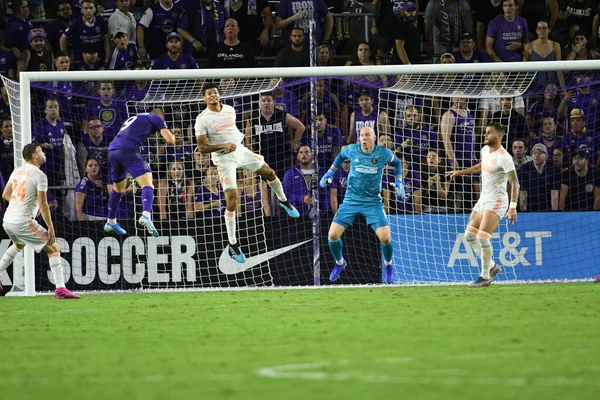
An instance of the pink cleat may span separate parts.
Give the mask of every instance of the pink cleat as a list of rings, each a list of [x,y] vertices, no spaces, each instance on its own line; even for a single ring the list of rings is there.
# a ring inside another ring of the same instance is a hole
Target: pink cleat
[[[63,286],[62,288],[57,288],[55,292],[55,297],[58,299],[78,299],[82,297],[78,295],[73,293]]]

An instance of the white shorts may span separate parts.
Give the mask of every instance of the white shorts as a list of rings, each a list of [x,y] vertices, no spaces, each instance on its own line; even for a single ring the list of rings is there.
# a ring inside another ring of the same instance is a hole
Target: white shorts
[[[495,200],[485,199],[481,199],[474,205],[473,211],[478,213],[483,214],[487,211],[491,211],[499,216],[500,219],[504,218],[505,215],[508,209],[508,197],[501,197]]]
[[[49,239],[47,231],[44,227],[42,227],[36,220],[32,219],[24,223],[12,223],[4,221],[3,223],[3,227],[6,233],[13,242],[14,244],[27,245],[34,249],[38,253],[45,247]]]
[[[241,144],[237,146],[235,151],[227,153],[221,154],[218,152],[211,153],[211,158],[218,170],[220,181],[223,191],[237,188],[237,169],[240,168],[252,172],[256,172],[265,164],[264,157],[251,151],[242,145]]]

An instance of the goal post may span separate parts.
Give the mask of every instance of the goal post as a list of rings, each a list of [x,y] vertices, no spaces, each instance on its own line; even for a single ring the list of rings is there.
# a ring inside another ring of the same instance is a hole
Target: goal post
[[[394,149],[402,146],[395,141],[406,120],[404,96],[418,99],[422,116],[437,133],[446,107],[454,96],[468,101],[490,98],[486,78],[493,73],[502,73],[505,81],[493,98],[542,95],[528,89],[537,71],[597,71],[600,65],[597,61],[553,62],[432,65],[233,69],[40,72],[22,72],[19,83],[2,78],[9,95],[14,127],[15,167],[22,165],[21,149],[34,138],[35,123],[43,116],[44,103],[48,98],[61,97],[74,108],[69,116],[61,115],[75,147],[83,134],[82,116],[89,100],[100,100],[98,93],[77,89],[77,83],[88,82],[95,88],[103,82],[115,82],[113,89],[122,90],[120,82],[149,81],[149,89],[142,98],[134,99],[118,94],[112,99],[124,109],[121,121],[152,106],[161,106],[167,110],[168,126],[181,130],[183,145],[192,148],[192,158],[180,163],[185,175],[206,160],[194,159],[195,138],[191,135],[194,117],[203,109],[201,87],[203,82],[213,81],[222,85],[222,97],[240,110],[237,116],[242,133],[250,132],[249,146],[275,163],[285,158],[277,168],[282,182],[287,171],[300,162],[289,148],[281,147],[281,153],[269,154],[265,140],[254,128],[261,123],[261,95],[284,89],[294,94],[301,93],[309,105],[322,89],[336,94],[340,114],[328,115],[329,124],[338,127],[345,141],[348,135],[351,113],[357,110],[360,95],[368,91],[378,113],[378,126],[386,128]],[[117,237],[102,232],[102,218],[79,221],[75,211],[75,176],[67,187],[59,188],[62,213],[54,215],[56,225],[69,232],[56,231],[69,266],[67,286],[76,290],[187,289],[225,287],[304,285],[327,284],[331,260],[327,246],[327,230],[333,215],[331,193],[317,190],[314,175],[307,181],[313,201],[326,208],[310,216],[310,205],[301,221],[292,221],[277,213],[277,203],[267,187],[251,176],[239,175],[240,199],[250,205],[238,223],[238,234],[254,263],[248,270],[221,257],[227,241],[222,220],[222,200],[215,191],[197,189],[210,179],[210,167],[203,169],[202,179],[181,178],[181,183],[169,177],[181,159],[163,157],[166,147],[155,140],[147,149],[156,160],[155,192],[157,205],[155,215],[166,235],[158,238],[148,238],[135,224],[139,188],[131,184],[131,214],[124,224],[133,231],[131,236]],[[395,244],[394,264],[396,283],[446,283],[466,282],[474,277],[477,262],[462,238],[469,208],[438,210],[408,210],[393,196],[384,180],[383,193]],[[520,224],[536,225],[536,230],[516,229],[501,224],[494,246],[499,258],[510,267],[504,277],[513,280],[539,280],[584,279],[595,272],[591,263],[597,252],[592,242],[584,242],[586,255],[551,247],[567,236],[565,223],[570,220],[574,228],[581,229],[596,218],[586,213],[524,213]],[[341,283],[381,283],[379,248],[372,232],[362,221],[346,231],[349,268]],[[328,167],[318,135],[319,123],[306,108],[301,113],[285,109],[304,125],[301,144],[309,147],[319,169]],[[51,278],[37,265],[44,260],[25,247],[25,295],[51,290]],[[212,194],[216,210],[209,214],[201,198]],[[74,88],[65,91],[51,87],[50,82],[71,82]],[[475,181],[456,190],[476,196]],[[542,269],[552,256],[564,264],[560,267],[553,263],[550,271]],[[178,191],[182,204],[170,204],[169,193]],[[600,228],[592,224],[588,229],[596,235]],[[477,140],[474,150],[478,157],[481,142]],[[316,252],[310,250],[314,242],[320,243]],[[105,130],[118,131],[118,126],[106,126]],[[327,151],[339,151],[339,143]],[[382,79],[369,77],[386,77],[387,87]],[[385,110],[387,121],[380,118]],[[341,186],[334,192],[340,196]]]

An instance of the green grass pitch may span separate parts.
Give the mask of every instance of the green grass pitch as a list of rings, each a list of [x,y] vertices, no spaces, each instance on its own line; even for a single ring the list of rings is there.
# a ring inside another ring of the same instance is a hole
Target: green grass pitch
[[[80,301],[59,301],[46,296],[31,298],[0,298],[0,334],[3,359],[0,368],[1,399],[275,399],[279,400],[322,399],[599,399],[600,389],[600,284],[582,283],[578,284],[498,285],[477,289],[455,286],[432,287],[340,288],[325,290],[286,290],[105,295],[85,295]]]

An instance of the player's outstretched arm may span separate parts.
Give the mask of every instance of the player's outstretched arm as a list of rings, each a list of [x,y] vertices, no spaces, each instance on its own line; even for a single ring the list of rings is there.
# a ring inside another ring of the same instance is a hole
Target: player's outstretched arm
[[[517,207],[517,203],[519,199],[520,191],[520,186],[517,175],[516,170],[511,170],[513,171],[508,172],[508,178],[511,190],[510,197],[510,203],[509,208],[507,214],[507,218],[511,223],[515,223],[517,220],[517,213],[516,209]]]
[[[160,130],[160,133],[161,135],[169,145],[174,145],[175,143],[175,138],[171,131],[168,129],[164,128]]]
[[[464,175],[479,174],[481,171],[481,163],[478,163],[478,164],[462,170],[455,170],[446,172],[446,175],[449,176],[451,181],[455,179],[456,177]]]

